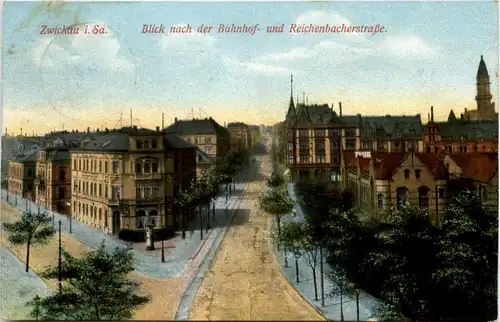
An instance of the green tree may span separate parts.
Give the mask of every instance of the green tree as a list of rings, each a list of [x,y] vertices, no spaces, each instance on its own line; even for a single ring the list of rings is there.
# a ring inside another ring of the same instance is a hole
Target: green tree
[[[437,257],[440,265],[433,275],[433,281],[437,286],[441,304],[438,308],[440,316],[449,319],[457,319],[492,320],[496,318],[497,312],[497,299],[498,221],[497,216],[485,210],[480,199],[473,191],[463,191],[453,198],[446,211],[439,240]]]
[[[323,260],[320,256],[320,248],[322,245],[316,241],[313,235],[311,227],[308,226],[307,223],[302,223],[302,229],[303,231],[299,240],[303,252],[302,256],[312,271],[313,276],[313,280],[315,295],[315,300],[319,300],[318,295],[318,291],[316,275],[316,270],[320,260]]]
[[[118,320],[131,319],[133,311],[149,301],[148,296],[141,296],[136,294],[138,283],[129,279],[129,275],[134,269],[133,265],[134,259],[132,253],[128,250],[122,250],[117,248],[112,252],[107,252],[103,243],[99,249],[86,254],[81,258],[76,258],[67,252],[63,251],[62,274],[62,280],[65,282],[61,293],[58,292],[45,298],[36,298],[28,303],[33,309],[32,314],[43,320]],[[58,278],[58,267],[51,267],[41,275],[46,278]]]
[[[281,175],[276,172],[273,172],[269,178],[267,180],[267,185],[272,188],[278,188],[282,186],[286,183],[285,179]]]
[[[304,228],[304,224],[299,222],[292,221],[288,221],[283,223],[283,228],[274,230],[271,233],[271,238],[274,244],[277,246],[281,245],[285,249],[289,251],[294,255],[296,264],[296,268],[297,282],[298,280],[298,275],[299,275],[297,262],[299,257],[303,255],[303,244],[302,240],[304,239],[306,232]]]
[[[25,268],[27,273],[29,270],[30,246],[36,243],[44,244],[48,242],[51,236],[55,235],[55,230],[51,224],[52,219],[45,213],[38,213],[24,212],[19,221],[12,223],[4,223],[3,225],[6,230],[10,232],[8,239],[12,244],[21,245],[26,244],[26,264]]]
[[[280,231],[281,227],[281,217],[287,214],[290,214],[294,206],[294,202],[286,196],[286,194],[284,190],[277,188],[273,189],[270,189],[265,192],[261,198],[260,203],[261,209],[270,214],[275,216],[277,224],[278,232]]]

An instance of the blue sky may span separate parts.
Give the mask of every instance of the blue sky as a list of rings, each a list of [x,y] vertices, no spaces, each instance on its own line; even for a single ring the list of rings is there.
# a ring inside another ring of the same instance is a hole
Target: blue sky
[[[192,117],[192,108],[197,116],[212,116],[220,123],[238,120],[255,124],[272,124],[283,119],[289,101],[290,73],[294,73],[294,92],[301,97],[305,91],[309,103],[336,103],[342,101],[344,114],[422,114],[425,122],[431,105],[435,106],[436,119],[445,119],[451,107],[459,114],[464,108],[475,109],[475,81],[480,55],[484,56],[491,78],[493,95],[496,101],[498,90],[496,74],[498,67],[498,13],[494,1],[480,2],[347,2],[203,3],[78,3],[55,4],[8,2],[4,8],[3,45],[4,91],[3,127],[8,127],[10,133],[20,131],[40,133],[60,128],[115,127],[122,112],[124,123],[130,123],[129,108],[133,109],[133,122],[142,126],[153,127],[160,124],[162,111],[167,124],[175,118]],[[292,23],[364,25],[383,24],[388,32],[377,34],[315,34],[265,33],[265,26],[285,24],[285,30]],[[214,25],[215,30],[206,35],[194,33],[189,35],[141,34],[142,24],[165,24],[167,31],[171,25]],[[54,26],[96,24],[107,25],[108,35],[40,35],[41,25]],[[254,34],[217,34],[217,25],[232,24],[259,24],[262,30]]]

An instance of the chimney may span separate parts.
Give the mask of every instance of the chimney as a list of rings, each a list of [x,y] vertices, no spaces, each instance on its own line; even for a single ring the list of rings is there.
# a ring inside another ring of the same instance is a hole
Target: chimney
[[[432,105],[431,108],[431,122],[434,122],[434,109]]]
[[[109,133],[109,129],[107,128],[105,128],[105,132],[108,133]]]
[[[467,108],[463,109],[465,110],[465,113],[467,113]]]
[[[428,113],[428,122],[430,122],[430,113]]]
[[[77,133],[79,133],[78,129],[74,131]]]
[[[339,102],[339,114],[342,118],[342,102]]]
[[[160,131],[160,127],[158,126],[156,126],[156,131],[159,132]]]
[[[99,133],[100,132],[99,128],[95,130],[97,131],[95,132]]]
[[[90,133],[90,127],[87,127],[87,133]]]
[[[178,121],[177,117],[175,117],[174,122],[177,123]]]
[[[133,129],[137,131],[137,126],[135,125],[134,124]]]

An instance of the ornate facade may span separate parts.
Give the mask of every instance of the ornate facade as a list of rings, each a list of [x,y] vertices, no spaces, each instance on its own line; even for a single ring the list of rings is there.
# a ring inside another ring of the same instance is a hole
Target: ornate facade
[[[158,130],[138,129],[134,127],[112,131],[98,137],[90,137],[83,141],[80,147],[71,151],[71,162],[73,167],[72,182],[72,213],[74,218],[89,225],[103,229],[107,233],[117,233],[121,229],[145,229],[146,225],[160,227],[171,226],[176,227],[179,223],[178,212],[175,208],[175,201],[181,189],[186,188],[196,177],[196,146],[189,144],[177,136]]]

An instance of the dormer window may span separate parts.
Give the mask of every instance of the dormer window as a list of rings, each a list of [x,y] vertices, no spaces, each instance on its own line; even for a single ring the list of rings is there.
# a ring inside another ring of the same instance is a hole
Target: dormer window
[[[404,172],[404,178],[407,180],[409,180],[410,176],[410,171],[409,169],[405,169]]]

